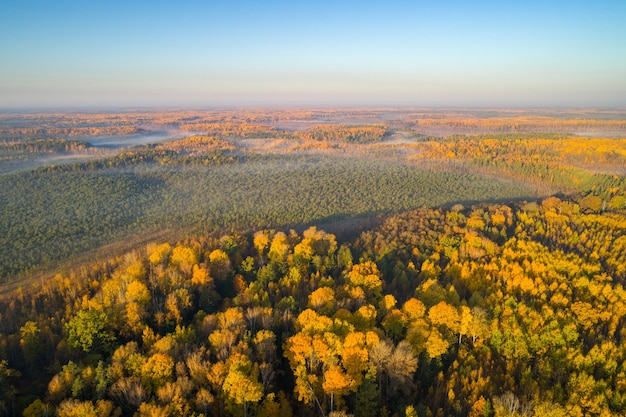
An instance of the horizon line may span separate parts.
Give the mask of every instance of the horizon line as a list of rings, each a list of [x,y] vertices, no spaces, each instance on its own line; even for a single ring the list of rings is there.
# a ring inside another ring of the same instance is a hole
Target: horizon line
[[[122,111],[126,112],[135,111],[218,111],[266,109],[353,109],[376,110],[388,109],[399,110],[427,109],[474,110],[582,110],[586,109],[593,110],[621,110],[626,111],[626,104],[577,104],[567,105],[561,104],[557,105],[543,104],[514,105],[494,104],[429,104],[347,104],[315,103],[308,104],[302,103],[268,103],[264,104],[256,103],[242,103],[240,104],[144,104],[139,105],[119,104],[96,104],[74,105],[32,105],[10,106],[0,105],[0,113],[26,113],[30,112],[37,113],[53,112],[102,111]]]

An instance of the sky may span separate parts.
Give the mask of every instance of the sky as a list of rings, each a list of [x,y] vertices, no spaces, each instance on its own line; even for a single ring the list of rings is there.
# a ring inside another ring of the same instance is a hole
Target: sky
[[[175,106],[179,107],[283,105],[348,106],[518,106],[603,106],[626,106],[626,0],[429,1],[339,1],[237,1],[159,1],[100,1],[0,0],[0,109],[97,106]]]

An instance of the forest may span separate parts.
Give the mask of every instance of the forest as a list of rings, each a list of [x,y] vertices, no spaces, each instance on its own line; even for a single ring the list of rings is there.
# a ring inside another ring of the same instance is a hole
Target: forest
[[[7,414],[23,409],[23,416],[215,415],[274,416],[306,415],[405,416],[606,416],[626,413],[626,370],[624,366],[626,323],[626,214],[623,209],[595,211],[574,200],[551,197],[535,203],[455,205],[447,209],[424,208],[389,217],[381,224],[342,244],[331,234],[312,226],[301,233],[268,229],[213,238],[200,236],[173,243],[152,242],[140,250],[84,266],[26,286],[0,299],[3,332],[0,341],[3,407]]]
[[[482,417],[626,415],[626,327],[626,112],[595,110],[453,110],[451,109],[264,109],[196,111],[0,114],[0,313],[0,416],[311,416]]]

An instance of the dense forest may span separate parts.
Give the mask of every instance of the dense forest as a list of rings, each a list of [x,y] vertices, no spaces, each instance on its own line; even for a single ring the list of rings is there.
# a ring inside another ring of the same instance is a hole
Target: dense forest
[[[312,227],[301,233],[262,229],[253,233],[224,235],[220,238],[197,237],[174,243],[153,243],[119,257],[95,262],[23,288],[0,300],[3,404],[5,414],[30,416],[201,415],[287,416],[291,415],[504,416],[606,416],[626,413],[626,375],[623,339],[626,335],[626,212],[618,209],[594,210],[578,201],[551,197],[537,203],[456,205],[448,209],[424,208],[389,217],[384,223],[343,244],[333,235]]]
[[[253,109],[244,110],[0,114],[0,335],[0,416],[307,416],[486,417],[626,415],[626,291],[626,114],[617,110]]]
[[[0,201],[2,205],[0,244],[0,279],[69,257],[128,236],[149,234],[170,229],[193,232],[270,227],[281,225],[300,225],[318,221],[338,220],[352,216],[380,214],[417,208],[427,204],[442,204],[491,198],[507,199],[529,195],[524,185],[496,181],[469,174],[421,170],[385,161],[317,156],[258,157],[237,164],[222,154],[178,157],[164,151],[128,152],[108,160],[62,166],[0,177]]]

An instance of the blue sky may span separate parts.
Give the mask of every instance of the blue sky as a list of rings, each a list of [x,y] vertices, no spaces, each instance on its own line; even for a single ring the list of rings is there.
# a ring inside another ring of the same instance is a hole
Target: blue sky
[[[284,1],[197,1],[58,1],[4,0],[0,2],[0,107],[129,106],[298,105],[502,106],[625,106],[626,98],[626,1],[439,1]]]

